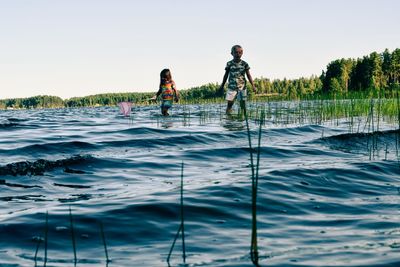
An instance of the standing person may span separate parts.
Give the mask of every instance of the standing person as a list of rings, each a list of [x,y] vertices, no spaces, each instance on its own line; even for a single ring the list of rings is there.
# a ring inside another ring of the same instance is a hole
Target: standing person
[[[179,96],[175,83],[172,79],[171,73],[169,69],[163,69],[160,74],[160,84],[159,89],[155,96],[151,99],[156,99],[160,94],[162,99],[161,110],[162,115],[167,116],[169,115],[168,110],[172,107],[173,103],[173,101],[178,102],[179,98]]]
[[[229,114],[232,112],[232,107],[236,98],[240,101],[240,106],[243,110],[247,96],[246,83],[246,75],[252,87],[252,89],[255,93],[255,88],[253,80],[249,70],[250,70],[249,64],[243,60],[241,58],[243,54],[243,48],[239,45],[234,45],[231,49],[231,54],[234,59],[228,62],[225,68],[225,72],[221,86],[219,90],[223,93],[225,84],[229,76],[228,89],[226,95],[227,104],[226,113]]]

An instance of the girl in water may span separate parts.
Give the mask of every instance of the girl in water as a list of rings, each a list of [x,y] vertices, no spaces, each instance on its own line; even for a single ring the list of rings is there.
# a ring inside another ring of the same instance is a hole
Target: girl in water
[[[178,102],[179,98],[179,96],[175,83],[172,79],[171,73],[169,69],[163,69],[160,74],[160,84],[158,92],[156,94],[152,99],[156,99],[160,94],[162,99],[161,110],[162,115],[167,116],[169,115],[168,110],[172,107],[173,103],[173,101]]]

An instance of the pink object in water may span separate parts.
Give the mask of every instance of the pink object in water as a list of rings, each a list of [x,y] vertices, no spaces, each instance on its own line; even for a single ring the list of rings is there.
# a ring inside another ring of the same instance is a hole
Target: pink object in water
[[[134,103],[130,102],[120,102],[121,103],[118,103],[119,108],[120,106],[120,112],[125,116],[129,116],[131,111],[132,105]]]

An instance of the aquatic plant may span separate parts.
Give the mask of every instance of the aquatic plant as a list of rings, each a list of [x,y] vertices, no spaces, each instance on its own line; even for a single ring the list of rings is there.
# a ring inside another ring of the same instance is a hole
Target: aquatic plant
[[[106,258],[106,262],[108,263],[112,261],[111,260],[108,255],[107,245],[105,237],[104,229],[103,224],[100,220],[99,223],[101,237],[103,244],[105,254]]]
[[[41,242],[43,241],[43,238],[40,236],[36,237],[34,239],[37,243],[34,257],[35,267],[37,266],[37,257]]]
[[[76,243],[74,231],[73,219],[72,215],[71,206],[69,206],[69,211],[70,227],[72,242],[72,244],[74,256],[74,262],[76,265],[77,260],[76,249]]]
[[[180,201],[180,216],[181,220],[180,225],[177,232],[175,236],[166,260],[169,267],[170,265],[170,258],[176,242],[179,235],[181,232],[182,242],[182,252],[183,262],[185,265],[186,261],[186,252],[185,241],[184,222],[184,215],[183,196],[183,177],[184,163],[182,162],[181,168],[181,172]]]
[[[34,257],[35,267],[37,266],[38,258],[38,254],[41,243],[44,242],[44,267],[47,263],[48,247],[48,233],[49,229],[48,218],[48,212],[46,212],[45,221],[44,238],[40,236],[36,236],[31,239],[37,242],[35,253]],[[75,236],[75,228],[74,224],[72,210],[70,205],[69,208],[69,219],[71,238],[71,242],[74,255],[74,265],[76,265],[78,261],[77,254],[77,244]],[[103,223],[99,220],[100,235],[102,242],[105,254],[107,266],[109,262],[111,262],[108,252]]]
[[[45,252],[44,261],[44,266],[46,266],[47,260],[48,243],[48,211],[46,211],[45,222],[45,231],[44,240],[45,244],[44,245],[45,250],[44,254]]]
[[[258,245],[257,236],[257,196],[259,173],[260,156],[261,148],[262,126],[264,123],[265,114],[264,111],[261,111],[259,124],[258,139],[257,150],[256,165],[254,165],[253,152],[249,122],[246,105],[245,103],[241,103],[241,105],[245,119],[249,146],[250,156],[251,176],[252,184],[251,182],[252,188],[252,195],[251,199],[252,199],[251,203],[252,209],[252,230],[251,237],[250,254],[252,262],[257,266],[259,265],[258,261],[259,261]]]
[[[383,94],[375,98],[363,93],[353,93],[345,95],[339,95],[339,94],[327,96],[322,95],[316,98],[310,98],[299,101],[268,101],[262,102],[258,100],[249,102],[247,110],[247,114],[250,120],[259,121],[262,109],[268,122],[274,125],[288,125],[299,124],[303,125],[308,124],[317,124],[332,123],[336,125],[342,122],[349,124],[349,131],[353,131],[366,130],[371,131],[380,130],[382,121],[388,124],[398,124],[399,118],[397,107],[396,99],[392,97],[387,98]],[[365,126],[365,130],[359,127],[362,121]]]

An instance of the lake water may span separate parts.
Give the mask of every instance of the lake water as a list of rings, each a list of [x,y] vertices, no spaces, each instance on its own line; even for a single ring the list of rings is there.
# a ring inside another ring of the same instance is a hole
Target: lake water
[[[185,250],[180,235],[170,257],[171,266],[254,266],[250,257],[252,222],[251,197],[252,192],[250,154],[245,121],[223,115],[221,105],[193,106],[174,106],[168,118],[160,117],[158,107],[135,107],[130,118],[121,116],[117,107],[97,108],[0,111],[0,266],[74,266],[74,253],[69,210],[71,209],[76,250],[77,266],[168,266],[167,257],[181,223],[180,211],[181,169],[183,162],[183,198]],[[277,124],[267,120],[262,128],[257,203],[257,218],[259,266],[400,266],[400,195],[399,132],[396,127],[382,124],[380,132],[374,135],[362,133],[350,133],[345,122],[327,122],[323,125]],[[259,126],[251,119],[250,127],[253,146],[257,147]],[[107,263],[99,222],[103,224],[108,256],[112,260]],[[47,231],[47,256],[44,239]],[[183,250],[187,256],[183,264]],[[49,215],[46,228],[46,211]]]

